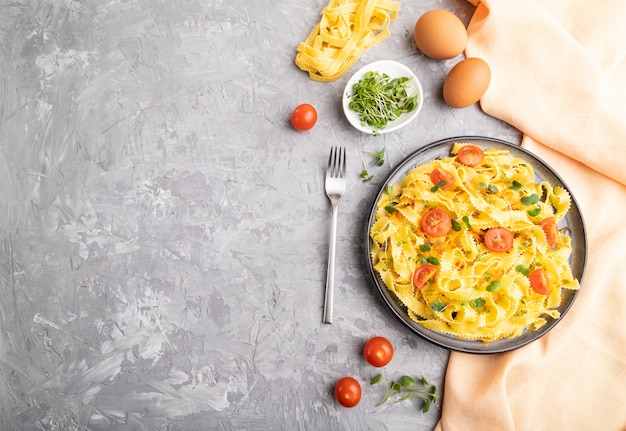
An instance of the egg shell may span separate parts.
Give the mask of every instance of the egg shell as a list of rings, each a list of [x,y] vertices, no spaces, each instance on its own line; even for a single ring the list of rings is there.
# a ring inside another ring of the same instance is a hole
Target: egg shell
[[[443,97],[447,104],[454,108],[463,108],[471,105],[479,101],[489,87],[491,76],[491,72],[489,66],[483,59],[475,57],[471,57],[463,60],[458,63],[451,69],[444,82],[443,87]]]
[[[425,55],[435,59],[450,59],[462,53],[466,46],[467,42],[467,32],[465,26],[457,16],[447,10],[435,9],[425,13],[417,20],[414,30],[414,37],[416,45]]]

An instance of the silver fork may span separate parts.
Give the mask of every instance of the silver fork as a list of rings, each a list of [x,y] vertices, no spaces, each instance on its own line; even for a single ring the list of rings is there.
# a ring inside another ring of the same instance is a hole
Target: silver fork
[[[332,217],[327,275],[325,293],[323,323],[332,323],[333,313],[334,286],[335,259],[338,204],[346,188],[346,152],[344,147],[332,147],[331,150],[325,180],[325,190],[332,206]]]

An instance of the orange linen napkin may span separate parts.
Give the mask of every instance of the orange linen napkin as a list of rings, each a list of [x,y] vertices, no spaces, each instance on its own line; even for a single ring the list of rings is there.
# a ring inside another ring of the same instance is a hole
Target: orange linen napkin
[[[558,325],[538,341],[512,352],[490,355],[451,354],[446,375],[441,419],[437,431],[578,430],[624,431],[626,427],[626,28],[626,1],[552,0],[469,0],[478,6],[468,28],[469,39],[465,55],[484,58],[492,69],[492,83],[480,103],[483,111],[520,129],[524,134],[522,145],[551,165],[571,188],[583,214],[588,234],[588,260],[582,287],[575,304]]]

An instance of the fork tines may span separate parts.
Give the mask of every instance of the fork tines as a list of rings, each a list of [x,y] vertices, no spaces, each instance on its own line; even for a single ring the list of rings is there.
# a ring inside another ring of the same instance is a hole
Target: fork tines
[[[327,175],[334,177],[341,177],[345,176],[346,170],[346,154],[345,147],[332,147],[329,158]]]

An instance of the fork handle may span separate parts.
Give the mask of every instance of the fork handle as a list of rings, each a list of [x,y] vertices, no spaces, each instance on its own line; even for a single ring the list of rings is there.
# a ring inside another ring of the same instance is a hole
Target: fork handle
[[[337,225],[337,217],[338,209],[336,204],[332,204],[332,216],[329,251],[327,274],[324,305],[323,322],[326,323],[331,324],[333,319],[334,285],[335,259]]]

